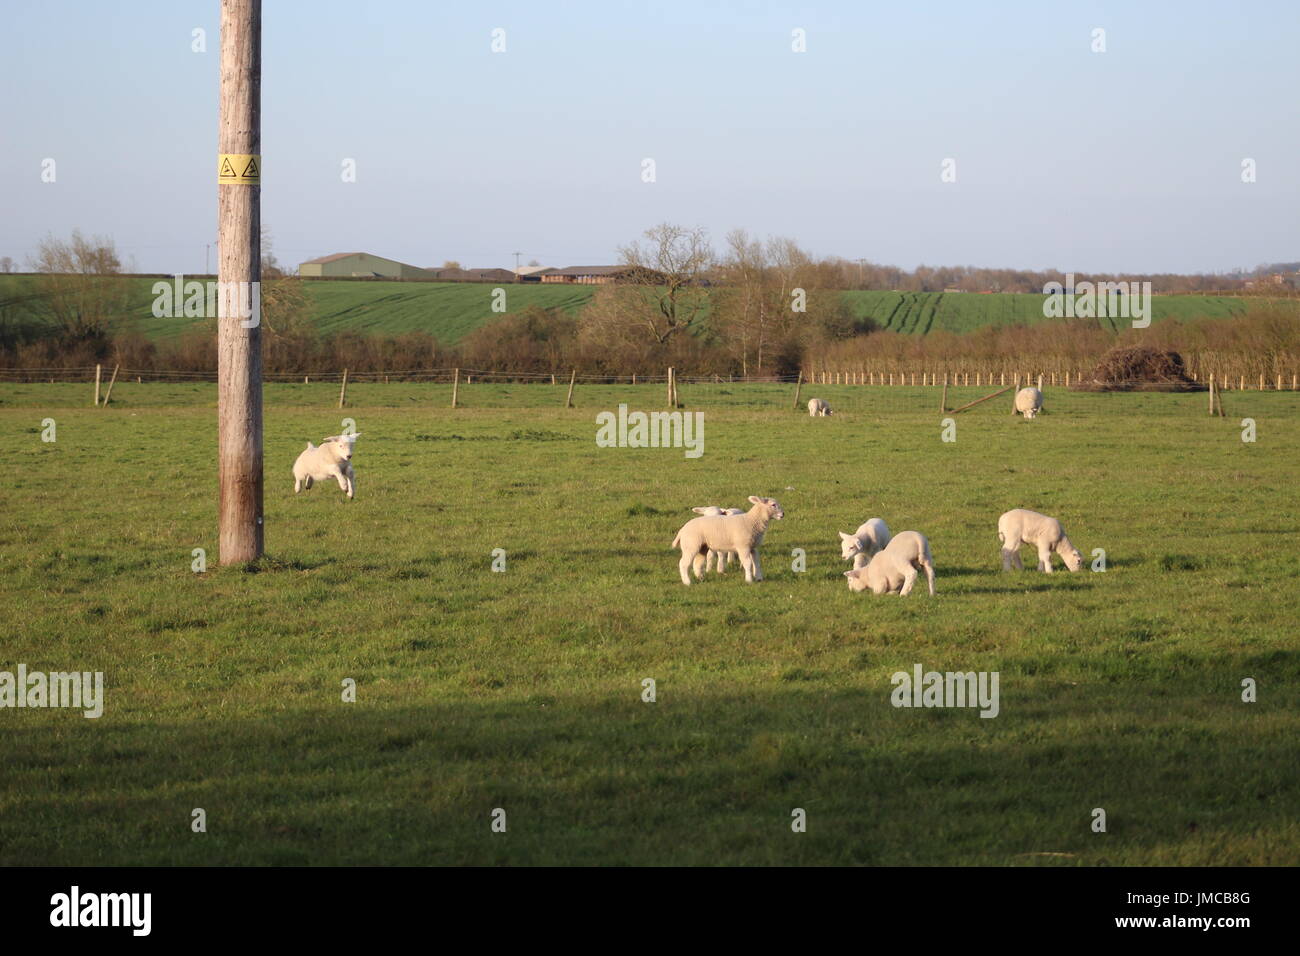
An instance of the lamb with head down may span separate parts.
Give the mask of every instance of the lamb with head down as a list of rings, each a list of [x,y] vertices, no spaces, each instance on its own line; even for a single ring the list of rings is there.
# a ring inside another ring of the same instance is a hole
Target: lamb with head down
[[[925,536],[915,531],[904,531],[897,535],[863,567],[844,572],[851,590],[855,592],[869,590],[874,594],[895,593],[902,597],[911,593],[919,570],[925,570],[930,595],[935,596],[935,574],[929,544]]]

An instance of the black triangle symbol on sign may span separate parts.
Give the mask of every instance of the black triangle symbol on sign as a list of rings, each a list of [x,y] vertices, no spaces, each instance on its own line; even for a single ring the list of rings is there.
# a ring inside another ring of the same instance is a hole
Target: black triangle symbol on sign
[[[228,158],[224,158],[218,176],[225,177],[235,178],[237,174],[234,169]]]
[[[254,179],[259,178],[260,174],[256,162],[256,157],[250,157],[247,165],[241,174],[241,178],[248,179]]]

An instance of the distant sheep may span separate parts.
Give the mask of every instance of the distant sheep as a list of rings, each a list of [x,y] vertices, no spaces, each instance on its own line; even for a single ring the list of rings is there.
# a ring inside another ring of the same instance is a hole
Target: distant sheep
[[[1015,412],[1022,415],[1027,419],[1033,419],[1041,409],[1043,404],[1043,395],[1039,389],[1032,387],[1026,387],[1017,392],[1015,398]]]
[[[697,580],[702,579],[705,560],[708,551],[736,553],[744,569],[746,583],[763,580],[758,550],[770,521],[783,519],[784,512],[774,499],[750,496],[751,510],[738,515],[700,516],[686,523],[679,531],[673,541],[672,548],[680,547],[682,554],[679,564],[679,571],[684,585],[690,586],[690,570],[694,571]]]
[[[705,571],[713,570],[719,573],[725,573],[726,567],[735,556],[734,552],[715,551],[711,550],[706,553]],[[692,511],[701,516],[714,517],[729,515],[739,515],[744,513],[743,509],[729,508],[725,509],[718,506],[693,507]]]
[[[1083,563],[1083,557],[1066,536],[1060,523],[1057,519],[1026,509],[1015,509],[1002,514],[998,522],[998,536],[1002,544],[1001,556],[1004,571],[1010,570],[1013,564],[1017,569],[1024,570],[1019,551],[1023,543],[1034,545],[1038,552],[1038,569],[1047,573],[1052,573],[1051,557],[1054,551],[1060,555],[1065,565],[1071,572],[1081,570]]]
[[[825,400],[818,398],[811,398],[808,403],[808,410],[810,417],[826,417],[832,415],[832,411],[829,405]]]
[[[360,434],[333,436],[324,440],[320,446],[315,446],[309,441],[306,448],[297,458],[293,467],[295,495],[304,488],[310,489],[315,480],[336,479],[341,490],[345,492],[348,499],[353,499],[355,490],[355,475],[351,462],[355,441]]]
[[[846,560],[852,559],[854,570],[863,567],[880,551],[890,543],[891,535],[884,521],[879,518],[872,518],[862,524],[853,534],[838,533],[841,540],[842,558]]]
[[[924,535],[913,531],[904,531],[898,535],[864,567],[844,572],[851,590],[857,592],[870,589],[873,594],[897,593],[900,597],[907,595],[912,591],[919,569],[925,569],[930,596],[936,594],[933,561],[928,542]]]

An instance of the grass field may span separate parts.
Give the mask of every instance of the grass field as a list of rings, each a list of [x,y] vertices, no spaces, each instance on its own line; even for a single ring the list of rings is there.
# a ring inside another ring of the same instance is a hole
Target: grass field
[[[682,400],[705,412],[705,455],[688,461],[679,449],[597,448],[594,415],[619,404],[660,409],[660,388],[579,387],[573,411],[550,386],[462,386],[462,410],[447,409],[447,386],[356,384],[343,412],[330,385],[266,387],[266,560],[252,569],[216,569],[215,387],[121,384],[108,411],[85,407],[85,386],[0,385],[0,424],[10,463],[0,495],[0,670],[103,670],[107,701],[97,721],[68,710],[0,710],[0,864],[639,864],[1300,864],[1300,656],[1297,652],[1300,395],[1229,393],[1226,419],[1208,419],[1201,395],[1047,393],[1047,415],[1024,423],[1000,399],[957,416],[957,442],[942,443],[934,390],[817,387],[839,413],[817,421],[789,410],[791,389],[774,385],[682,387]],[[787,512],[764,544],[765,582],[747,586],[736,572],[684,589],[668,544],[695,504],[741,505],[749,494],[774,495]],[[874,597],[847,591],[836,537],[873,515],[929,535],[938,569],[938,596]],[[996,517],[1016,505],[1058,515],[1081,551],[1106,550],[1106,573],[999,573]],[[892,708],[890,674],[924,668],[1000,672],[1001,714]],[[295,498],[289,468],[306,441],[338,432],[344,413],[358,425],[356,501],[323,484]],[[192,548],[207,548],[213,570],[192,573]],[[1240,418],[1256,419],[1258,441],[1242,443]],[[490,832],[492,809],[505,808],[509,832]],[[208,833],[190,832],[194,807],[206,809]],[[1240,701],[1245,677],[1258,681],[1258,703]],[[807,572],[791,571],[791,549],[807,549]],[[807,833],[791,832],[792,809],[807,810]],[[1095,807],[1107,810],[1108,832],[1090,831]],[[357,681],[357,703],[339,700],[344,678]],[[507,572],[490,571],[493,548],[506,549]],[[41,442],[42,419],[56,420],[57,442]],[[657,702],[641,701],[643,678],[657,681]],[[976,397],[977,390],[952,389],[952,405]]]
[[[446,345],[453,345],[476,328],[501,316],[491,310],[493,284],[302,280],[312,304],[312,320],[322,332],[350,331],[391,334],[420,330],[431,333]],[[880,291],[850,291],[843,294],[850,311],[856,318],[870,318],[884,329],[920,335],[937,330],[964,332],[988,325],[1034,324],[1060,320],[1043,317],[1043,296],[1028,294],[919,293]],[[1202,296],[1156,296],[1153,300],[1153,319],[1227,318],[1240,315],[1261,299]],[[514,313],[531,305],[577,312],[589,301],[597,286],[524,284],[506,286],[508,311]],[[162,280],[133,278],[131,326],[153,340],[163,340],[184,333],[202,319],[157,318],[152,315],[153,283]],[[0,276],[0,304],[32,293],[36,289],[30,276]],[[1300,307],[1297,299],[1279,300],[1288,308]]]

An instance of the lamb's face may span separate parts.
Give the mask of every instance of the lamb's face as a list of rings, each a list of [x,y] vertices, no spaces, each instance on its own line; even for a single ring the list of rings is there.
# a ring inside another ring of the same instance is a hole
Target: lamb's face
[[[864,569],[858,569],[844,572],[850,590],[856,593],[866,590],[868,586],[867,583]]]
[[[333,443],[335,448],[336,453],[343,461],[350,461],[353,455],[354,449],[354,443],[346,439],[335,439]]]
[[[853,535],[840,532],[842,552],[842,558],[846,560],[851,559],[862,550],[861,543],[858,538]]]
[[[1081,553],[1076,549],[1072,549],[1062,554],[1063,561],[1071,572],[1076,572],[1082,569],[1084,559]]]

